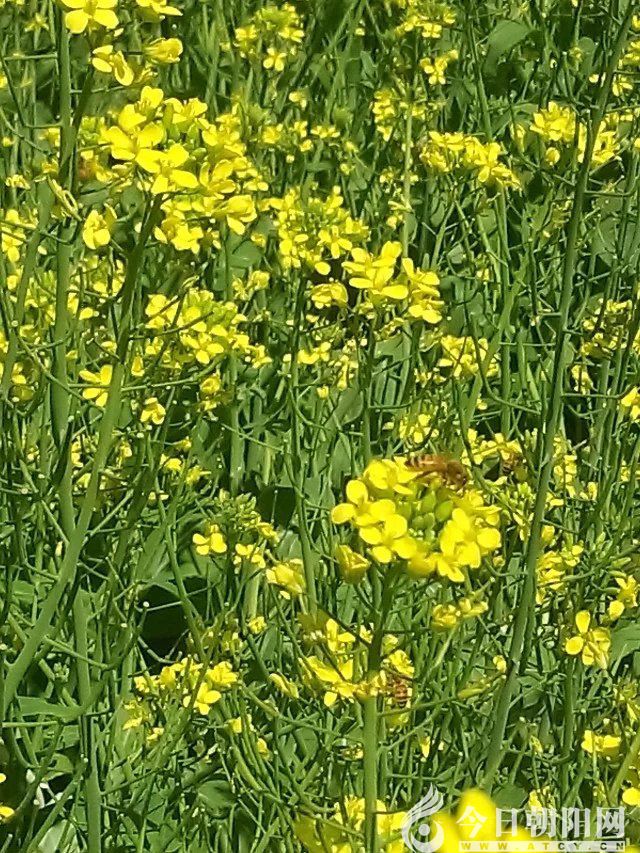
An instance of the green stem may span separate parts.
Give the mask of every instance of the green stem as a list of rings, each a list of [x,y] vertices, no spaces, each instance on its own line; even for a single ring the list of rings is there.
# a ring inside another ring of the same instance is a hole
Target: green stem
[[[145,246],[160,208],[160,199],[158,198],[144,224],[138,241],[129,261],[121,298],[121,319],[116,351],[117,360],[114,366],[105,409],[100,425],[97,445],[92,468],[76,527],[68,543],[56,582],[47,595],[32,629],[23,647],[7,672],[2,713],[5,714],[49,630],[63,596],[75,579],[78,562],[84,545],[97,499],[101,477],[111,448],[113,432],[117,424],[121,407],[121,395],[132,322],[131,311],[135,288]]]
[[[317,596],[315,582],[315,563],[306,513],[305,488],[306,467],[303,461],[301,445],[298,387],[298,375],[299,371],[298,358],[300,327],[304,309],[305,287],[302,277],[298,282],[291,351],[291,380],[290,393],[292,401],[291,426],[292,460],[293,475],[295,479],[295,504],[299,530],[309,611],[313,614],[317,608]]]
[[[363,739],[363,755],[365,818],[365,853],[378,853],[380,846],[377,828],[377,803],[379,796],[379,742],[381,730],[381,721],[379,717],[378,696],[374,695],[364,700]],[[372,618],[374,630],[368,655],[367,670],[367,679],[373,679],[379,674],[382,658],[382,650],[387,618],[391,605],[395,574],[393,570],[387,568],[381,583],[378,566],[372,566],[371,571],[372,593]]]
[[[542,459],[538,479],[530,534],[525,553],[525,577],[516,613],[509,653],[508,674],[498,698],[494,725],[489,745],[483,784],[490,788],[502,761],[504,734],[515,688],[522,668],[526,662],[523,653],[528,635],[534,630],[535,606],[536,569],[542,546],[542,534],[547,497],[554,461],[554,441],[560,420],[566,369],[571,359],[571,352],[567,345],[569,317],[577,259],[579,233],[594,148],[611,89],[614,74],[625,43],[633,12],[631,6],[622,25],[609,60],[607,72],[587,134],[587,141],[578,177],[568,226],[553,364],[551,398],[541,427],[542,439]]]

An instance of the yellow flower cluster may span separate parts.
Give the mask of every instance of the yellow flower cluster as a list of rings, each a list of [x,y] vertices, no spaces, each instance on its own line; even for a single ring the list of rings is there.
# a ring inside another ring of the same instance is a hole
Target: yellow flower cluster
[[[286,64],[294,58],[304,37],[302,20],[295,7],[288,2],[281,5],[268,4],[259,9],[243,26],[236,28],[234,35],[234,44],[241,56],[253,60],[259,60],[265,69],[277,73],[284,71]]]
[[[458,50],[452,49],[431,59],[427,58],[420,61],[420,66],[423,71],[428,77],[428,81],[430,85],[444,85],[446,81],[446,72],[450,63],[458,59]]]
[[[583,332],[581,347],[581,354],[596,359],[609,358],[622,347],[626,347],[629,330],[629,324],[632,313],[632,300],[618,301],[609,299],[605,301],[600,297],[586,316],[582,324]],[[640,354],[640,333],[637,333],[632,343],[632,349],[635,354]]]
[[[236,234],[242,234],[257,215],[254,194],[267,189],[267,185],[246,155],[246,147],[241,137],[240,120],[237,114],[227,113],[210,123],[205,116],[206,105],[197,99],[182,101],[166,97],[161,89],[145,86],[137,101],[123,106],[113,123],[100,122],[97,128],[87,126],[87,134],[81,134],[81,155],[89,165],[86,173],[113,185],[112,193],[133,183],[157,196],[163,196],[161,207],[164,217],[154,231],[156,239],[173,245],[176,250],[197,253],[201,247],[220,246],[220,229],[223,225]],[[96,162],[96,145],[99,153],[109,155],[113,164],[109,166],[105,161]]]
[[[370,309],[378,309],[400,303],[405,304],[409,318],[426,322],[430,324],[438,324],[442,319],[441,311],[443,306],[439,291],[439,279],[436,273],[432,271],[416,269],[412,260],[403,258],[401,275],[395,276],[396,263],[402,251],[400,243],[390,241],[384,244],[379,254],[375,255],[361,248],[353,248],[351,252],[352,260],[344,261],[342,266],[349,276],[349,284],[356,289],[362,291],[366,298],[361,308],[366,312]]]
[[[154,294],[148,298],[146,307],[147,327],[154,336],[146,343],[145,356],[153,358],[159,357],[162,365],[168,369],[177,370],[186,365],[195,363],[206,366],[232,353],[242,356],[255,353],[246,334],[238,328],[246,321],[233,302],[218,302],[210,291],[189,288],[183,299],[170,299],[162,294]]]
[[[150,81],[154,75],[153,66],[178,63],[183,50],[182,42],[176,38],[159,38],[143,46],[140,59],[125,57],[122,51],[115,49],[113,44],[103,44],[93,49],[91,62],[94,68],[99,72],[113,77],[117,83],[125,87],[142,84]],[[150,64],[146,67],[142,62],[143,57]]]
[[[426,577],[435,574],[455,582],[463,582],[468,569],[480,567],[483,559],[500,548],[499,511],[484,504],[481,494],[470,487],[460,492],[437,476],[424,477],[408,466],[402,457],[371,461],[360,478],[350,480],[346,487],[347,502],[337,505],[331,513],[335,524],[350,524],[368,555],[382,565],[399,564],[413,577]]]
[[[160,710],[170,699],[176,699],[184,707],[191,707],[205,717],[213,706],[222,699],[222,694],[238,682],[239,676],[228,661],[223,661],[211,666],[205,666],[194,658],[190,656],[165,667],[156,675],[147,673],[133,679],[138,697],[124,707],[129,715],[123,726],[125,730],[139,727],[154,720],[156,705]]]
[[[22,261],[28,235],[34,226],[33,215],[27,210],[12,207],[0,210],[0,249],[5,263],[7,295],[12,302],[16,302],[16,293],[22,272]],[[53,283],[49,275],[45,276],[41,286],[32,281],[29,286],[25,302],[26,317],[19,331],[20,338],[32,346],[45,344],[46,331],[53,321],[52,304],[47,292]],[[32,399],[36,386],[37,365],[29,358],[22,354],[20,358],[13,363],[10,384],[10,399],[15,403],[23,403]],[[0,378],[5,370],[2,366],[5,361],[8,349],[8,338],[4,330],[0,331]],[[41,248],[41,253],[45,255],[45,250]]]
[[[559,550],[551,549],[543,552],[538,559],[537,568],[537,604],[542,604],[552,593],[556,593],[564,589],[570,574],[577,566],[584,550],[583,544],[568,544]]]
[[[438,362],[438,366],[447,369],[455,379],[469,379],[478,373],[480,364],[482,364],[484,375],[489,377],[497,374],[498,367],[494,360],[489,365],[485,364],[489,346],[487,338],[479,337],[475,339],[470,336],[458,337],[451,335],[443,335],[439,341],[444,353]]]
[[[625,732],[624,741],[617,724],[612,732],[604,732],[598,733],[590,729],[585,730],[581,746],[585,752],[608,763],[617,763],[624,754],[623,745],[627,740],[633,738],[634,731]],[[640,805],[640,765],[636,756],[626,771],[625,780],[627,787],[622,792],[622,802],[629,806],[635,807]]]
[[[322,614],[314,618],[302,617],[302,624],[306,631],[308,640],[315,643],[319,653],[302,658],[303,681],[311,690],[322,692],[325,706],[331,707],[339,700],[351,702],[355,700],[361,701],[371,696],[384,695],[390,707],[403,708],[410,703],[414,668],[408,654],[398,647],[398,638],[390,634],[384,636],[382,646],[382,658],[378,672],[366,676],[368,648],[371,642],[370,632],[362,627],[358,636],[343,628],[332,618]],[[396,684],[402,684],[402,702],[397,703]]]
[[[521,474],[522,478],[526,478],[526,469],[524,464],[523,449],[518,441],[507,439],[503,433],[496,433],[487,439],[479,436],[476,430],[470,429],[467,435],[468,444],[471,450],[470,459],[464,461],[479,463],[489,459],[498,459],[507,470]]]
[[[435,424],[435,412],[430,410],[425,411],[411,412],[402,416],[398,422],[397,427],[397,431],[399,438],[403,440],[405,447],[409,449],[415,449],[424,447],[428,440],[437,440],[439,432]],[[390,423],[389,428],[393,428],[393,423]]]
[[[377,90],[374,94],[371,109],[376,129],[386,143],[395,135],[399,140],[404,138],[406,118],[410,114],[412,121],[412,126],[416,127],[428,117],[433,110],[433,106],[421,101],[416,101],[413,95],[407,94],[399,80],[395,80],[394,88],[387,87]]]
[[[245,569],[248,573],[263,572],[267,583],[276,586],[284,598],[289,599],[301,596],[307,590],[302,560],[295,558],[281,560],[274,556],[271,548],[279,539],[277,531],[256,512],[250,499],[243,495],[232,499],[222,492],[216,503],[217,511],[216,521],[210,519],[203,524],[203,532],[195,532],[191,538],[197,554],[201,556],[216,556],[232,552],[232,561],[237,570]],[[218,522],[224,525],[224,532]]]
[[[454,12],[447,4],[433,0],[395,0],[395,4],[403,10],[403,18],[396,28],[396,34],[401,35],[416,32],[424,38],[430,40],[435,40],[441,38],[444,28],[452,27],[457,19]]]
[[[520,188],[520,181],[516,174],[499,159],[505,156],[504,148],[495,141],[483,143],[477,137],[458,132],[441,132],[432,130],[428,133],[426,142],[422,147],[420,158],[428,168],[438,173],[451,173],[455,171],[468,172],[481,184],[494,185],[506,188]]]
[[[467,597],[465,597],[453,603],[438,604],[433,609],[430,623],[433,630],[440,631],[449,631],[455,629],[463,622],[478,616],[487,611],[488,607],[487,602]]]
[[[344,205],[344,200],[339,188],[335,186],[326,198],[310,195],[304,198],[299,188],[292,188],[281,198],[271,198],[268,203],[276,213],[276,225],[279,242],[279,253],[285,269],[300,269],[304,266],[315,270],[322,275],[328,275],[331,271],[331,262],[345,256],[368,236],[369,228],[351,217]]]
[[[547,106],[534,114],[530,130],[546,143],[544,158],[548,165],[553,166],[560,160],[563,148],[571,147],[577,144],[578,160],[583,161],[587,140],[586,126],[579,122],[572,108],[559,105],[551,100]],[[597,168],[618,157],[617,130],[616,118],[612,116],[600,130],[596,139],[591,164],[593,168]]]
[[[296,836],[308,853],[326,853],[330,851],[337,853],[358,853],[362,850],[361,837],[365,820],[365,804],[363,799],[348,795],[342,803],[336,804],[329,818],[320,820],[308,815],[303,815],[298,818],[295,825]],[[390,812],[383,801],[378,800],[376,804],[377,824],[377,848],[386,853],[402,853],[406,848],[400,836],[400,831],[406,816],[406,812]]]
[[[637,421],[640,420],[640,388],[634,387],[628,390],[620,400],[620,406],[625,414],[633,421]]]

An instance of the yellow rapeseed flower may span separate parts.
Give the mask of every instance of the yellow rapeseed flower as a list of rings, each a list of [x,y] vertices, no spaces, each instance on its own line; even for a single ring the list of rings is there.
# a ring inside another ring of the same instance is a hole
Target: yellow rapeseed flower
[[[105,205],[103,214],[96,210],[92,210],[88,215],[83,226],[82,233],[83,240],[86,246],[93,250],[103,248],[109,244],[114,227],[117,220],[117,215],[110,205]]]
[[[117,5],[117,0],[63,0],[64,4],[69,10],[65,15],[65,24],[72,34],[81,34],[87,29],[92,30],[102,27],[109,30],[117,28],[118,18],[113,10]]]
[[[575,615],[575,625],[578,633],[565,641],[565,650],[570,656],[580,655],[584,666],[590,666],[595,664],[605,670],[608,664],[608,657],[611,644],[610,633],[607,628],[596,626],[592,627],[592,618],[588,611],[582,610]]]
[[[111,365],[103,365],[97,373],[85,369],[80,371],[79,375],[85,382],[89,383],[88,387],[83,390],[82,395],[85,399],[93,402],[97,407],[104,407],[108,398],[108,390],[112,379],[113,369]]]
[[[192,539],[194,545],[197,553],[202,556],[207,556],[211,554],[224,554],[227,550],[227,545],[218,525],[211,522],[206,522],[204,529],[204,533],[194,533]]]

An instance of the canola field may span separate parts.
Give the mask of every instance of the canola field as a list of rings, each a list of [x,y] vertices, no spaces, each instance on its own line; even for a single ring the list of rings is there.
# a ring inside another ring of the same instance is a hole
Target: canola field
[[[535,837],[531,816],[580,809],[592,838],[603,810],[624,809],[624,836],[633,846],[640,824],[640,1],[608,0],[0,0],[0,853],[346,853],[461,852],[468,841],[499,836],[495,809],[518,810],[519,840]]]

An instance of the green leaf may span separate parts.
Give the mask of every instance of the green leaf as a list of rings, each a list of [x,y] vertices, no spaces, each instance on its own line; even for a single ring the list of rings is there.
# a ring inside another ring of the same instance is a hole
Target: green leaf
[[[616,662],[627,656],[640,650],[640,624],[632,624],[617,629],[612,633],[611,654],[611,661]]]
[[[206,782],[199,787],[197,797],[208,811],[217,815],[222,815],[230,810],[236,800],[226,779],[219,779]]]
[[[75,705],[71,706],[51,703],[39,697],[18,697],[18,699],[23,716],[48,716],[57,717],[63,719],[74,719],[78,716],[80,711],[79,706]]]
[[[520,809],[527,798],[527,792],[522,788],[512,784],[507,784],[495,791],[495,800],[498,807],[503,808],[513,808]]]
[[[521,42],[530,33],[530,28],[522,22],[509,20],[505,20],[498,23],[488,39],[487,46],[487,52],[483,68],[484,73],[489,76],[496,76],[498,65],[501,58]]]
[[[51,827],[46,833],[36,849],[35,853],[78,853],[79,849],[75,829],[66,822],[60,822]]]
[[[245,269],[257,265],[262,258],[262,254],[258,247],[250,240],[245,240],[240,245],[231,255],[230,260],[230,267],[238,269]]]

